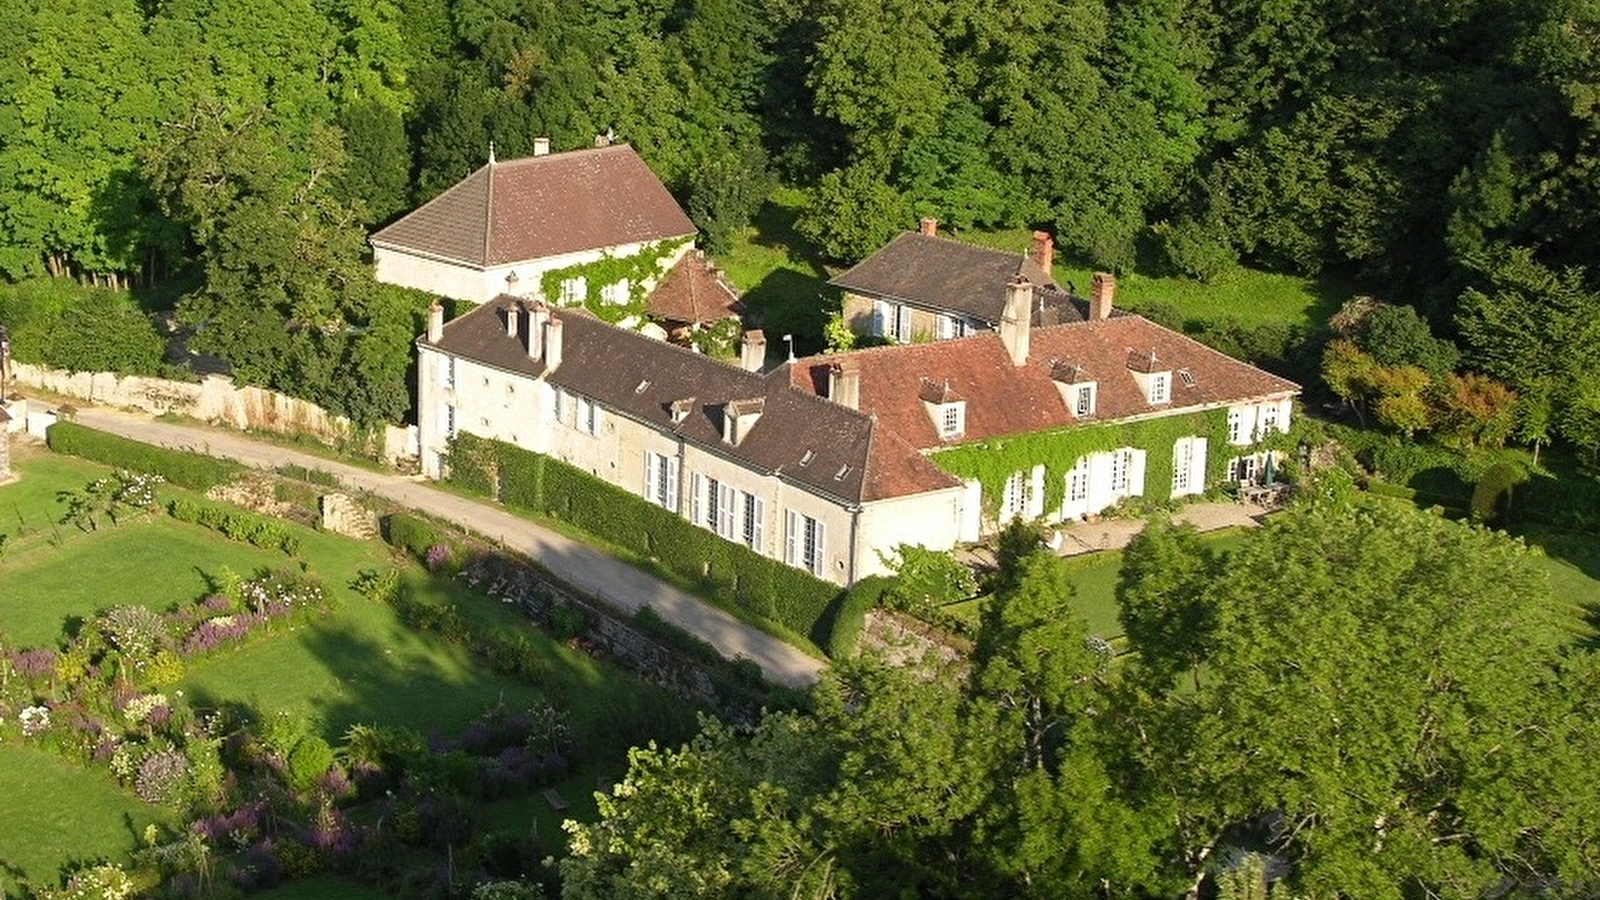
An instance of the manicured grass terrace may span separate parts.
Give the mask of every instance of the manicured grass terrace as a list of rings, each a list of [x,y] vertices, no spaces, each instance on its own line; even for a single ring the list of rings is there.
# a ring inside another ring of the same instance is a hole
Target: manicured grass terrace
[[[229,707],[254,718],[283,711],[304,716],[337,746],[346,728],[357,722],[405,726],[448,736],[500,702],[514,710],[545,701],[566,712],[580,749],[572,776],[557,787],[572,808],[558,815],[536,794],[495,803],[495,818],[554,837],[564,816],[593,817],[596,778],[621,778],[627,746],[655,737],[674,743],[693,731],[691,706],[610,666],[548,639],[513,609],[396,560],[385,545],[295,527],[309,572],[320,579],[335,607],[332,615],[263,635],[191,662],[183,682],[171,687],[198,708]],[[49,524],[61,516],[57,492],[76,490],[108,471],[106,467],[28,447],[13,462],[23,478],[0,489],[0,507],[12,542],[0,564],[0,633],[12,647],[53,646],[65,622],[115,605],[142,604],[161,610],[206,596],[224,565],[245,576],[261,568],[298,568],[298,562],[280,553],[251,547],[157,512],[92,532]],[[7,812],[0,820],[0,861],[44,881],[70,860],[125,857],[149,821],[169,821],[172,813],[138,800],[99,768],[87,771],[37,746],[0,743],[0,796],[7,797]],[[405,580],[419,600],[453,604],[475,622],[528,635],[546,670],[538,684],[497,674],[460,647],[407,626],[389,606],[365,599],[348,587],[358,571],[406,565]]]

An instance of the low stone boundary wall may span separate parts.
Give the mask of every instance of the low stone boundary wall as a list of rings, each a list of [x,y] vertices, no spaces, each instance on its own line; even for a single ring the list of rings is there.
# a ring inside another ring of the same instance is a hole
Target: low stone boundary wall
[[[10,374],[11,383],[108,406],[139,410],[156,415],[171,413],[242,429],[256,429],[285,434],[309,434],[332,445],[350,439],[356,432],[353,423],[305,400],[252,386],[237,387],[227,375],[207,375],[196,383],[142,376],[120,376],[114,373],[77,373],[13,361]],[[391,464],[418,457],[419,443],[417,428],[386,425],[377,437],[381,442],[380,457]]]

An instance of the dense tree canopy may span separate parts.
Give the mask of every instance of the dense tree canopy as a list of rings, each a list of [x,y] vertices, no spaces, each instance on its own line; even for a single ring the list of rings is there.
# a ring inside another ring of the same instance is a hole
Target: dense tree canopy
[[[713,724],[688,748],[637,751],[628,781],[602,803],[599,823],[572,827],[565,896],[912,896],[1171,897],[1213,876],[1235,896],[1253,896],[1247,882],[1270,870],[1298,897],[1537,896],[1558,884],[1580,896],[1591,887],[1600,841],[1600,800],[1587,757],[1597,745],[1594,656],[1562,644],[1544,576],[1520,542],[1399,505],[1329,497],[1301,504],[1220,557],[1183,529],[1160,525],[1130,549],[1122,583],[1135,659],[1114,666],[1086,638],[1067,569],[1048,551],[1012,553],[990,598],[969,672],[866,663],[844,666],[824,680],[814,713],[770,714],[746,734]],[[1219,877],[1253,851],[1276,861]],[[1173,676],[1195,665],[1207,673],[1198,686]]]

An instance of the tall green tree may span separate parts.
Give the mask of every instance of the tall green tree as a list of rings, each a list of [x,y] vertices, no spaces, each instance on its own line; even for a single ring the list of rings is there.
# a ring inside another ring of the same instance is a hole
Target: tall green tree
[[[1198,830],[1220,835],[1229,827],[1269,821],[1280,852],[1294,859],[1295,889],[1309,893],[1397,899],[1419,891],[1455,896],[1477,894],[1524,866],[1517,849],[1541,819],[1492,808],[1519,780],[1511,774],[1533,761],[1550,706],[1543,700],[1557,648],[1548,583],[1528,549],[1511,539],[1378,500],[1310,503],[1280,518],[1233,553],[1211,589],[1218,611],[1216,646],[1207,663],[1213,676],[1201,696],[1172,701],[1197,731],[1169,771],[1182,798],[1180,815],[1209,823]]]
[[[1207,594],[1216,578],[1220,562],[1208,548],[1194,526],[1158,518],[1150,521],[1125,549],[1116,589],[1120,620],[1131,647],[1137,654],[1136,670],[1146,686],[1157,693],[1171,688],[1180,672],[1189,671],[1196,689],[1201,687],[1201,669],[1216,635],[1215,608]]]

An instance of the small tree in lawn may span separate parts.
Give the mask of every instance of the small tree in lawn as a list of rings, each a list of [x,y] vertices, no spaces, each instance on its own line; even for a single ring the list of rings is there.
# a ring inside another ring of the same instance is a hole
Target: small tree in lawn
[[[1181,670],[1189,670],[1196,690],[1201,687],[1201,667],[1211,647],[1215,626],[1215,609],[1208,596],[1219,569],[1219,561],[1201,539],[1197,527],[1156,518],[1125,549],[1116,591],[1121,625],[1139,659],[1133,669],[1148,688],[1158,693],[1171,688]]]

